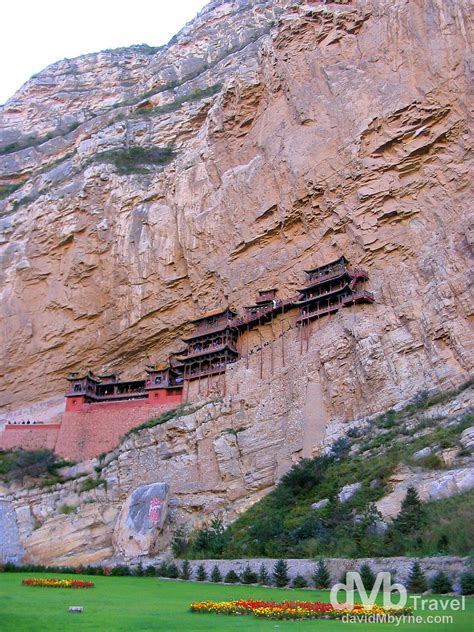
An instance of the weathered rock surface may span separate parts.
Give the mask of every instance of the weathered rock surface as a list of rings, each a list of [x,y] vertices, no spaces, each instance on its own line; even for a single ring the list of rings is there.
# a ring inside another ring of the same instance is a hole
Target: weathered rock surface
[[[127,557],[136,557],[140,555],[154,555],[157,537],[165,523],[168,511],[169,487],[166,483],[154,483],[149,485],[136,488],[124,503],[116,523],[113,539],[114,547],[117,553]]]
[[[436,500],[456,495],[474,489],[474,465],[462,468],[454,469],[444,472],[417,472],[408,467],[400,468],[390,481],[393,485],[392,491],[381,500],[375,503],[384,518],[393,518],[399,513],[402,502],[406,495],[408,487],[412,486],[416,489],[422,501]]]

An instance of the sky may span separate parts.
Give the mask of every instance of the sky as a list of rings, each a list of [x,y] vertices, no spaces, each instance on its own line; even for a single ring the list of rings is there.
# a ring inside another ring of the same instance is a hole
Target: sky
[[[0,104],[6,101],[34,74],[56,61],[106,49],[145,43],[151,46],[163,45],[206,4],[208,0],[82,0],[14,0],[2,3],[1,16],[3,25],[0,40]]]

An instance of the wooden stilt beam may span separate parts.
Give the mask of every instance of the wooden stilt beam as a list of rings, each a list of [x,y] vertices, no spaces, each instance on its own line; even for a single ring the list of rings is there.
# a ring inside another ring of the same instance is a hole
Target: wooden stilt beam
[[[281,331],[282,329],[281,337],[282,357],[282,367],[285,367],[285,357],[284,338],[284,333],[285,335],[284,327],[284,323],[282,319],[281,326]]]

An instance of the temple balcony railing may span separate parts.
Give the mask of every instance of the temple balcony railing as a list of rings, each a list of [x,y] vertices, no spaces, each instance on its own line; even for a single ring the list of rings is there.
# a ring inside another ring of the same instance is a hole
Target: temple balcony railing
[[[307,287],[311,287],[346,274],[353,278],[368,280],[368,272],[360,268],[351,268],[346,265],[340,265],[325,272],[319,273],[311,274],[308,279]]]
[[[214,374],[221,373],[225,373],[227,365],[232,363],[231,362],[227,362],[204,369],[196,369],[191,371],[187,371],[185,375],[185,380],[192,379]]]
[[[353,292],[349,295],[343,298],[342,302],[343,306],[348,306],[353,304],[357,302],[364,302],[373,303],[375,300],[374,294],[367,290],[359,290]]]
[[[314,293],[310,293],[306,295],[302,295],[299,301],[296,302],[296,305],[307,303],[319,300],[324,299],[332,295],[347,289],[350,285],[347,283],[345,283],[333,288],[326,292]]]
[[[237,354],[238,352],[236,348],[234,343],[229,341],[230,342],[221,343],[213,345],[207,345],[201,349],[197,350],[189,349],[186,355],[182,356],[182,360],[187,360],[223,351],[227,348]]]
[[[317,282],[323,280],[327,280],[328,278],[340,276],[342,273],[349,272],[349,268],[346,265],[340,264],[333,267],[329,270],[318,272],[312,273],[308,276],[308,280],[310,283]]]
[[[236,326],[235,323],[236,319],[225,319],[208,325],[200,325],[188,336],[182,339],[187,340],[198,337],[207,335],[212,333],[216,333],[225,329],[229,327],[231,328]]]
[[[302,313],[297,319],[297,324],[301,323],[307,320],[309,320],[332,313],[338,311],[343,304],[341,300],[341,302],[333,303],[325,306]]]

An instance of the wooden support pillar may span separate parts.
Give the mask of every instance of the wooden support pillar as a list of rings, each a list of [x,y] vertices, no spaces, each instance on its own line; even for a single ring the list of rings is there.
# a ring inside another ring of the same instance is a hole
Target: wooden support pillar
[[[282,329],[281,337],[282,357],[282,367],[285,367],[285,357],[284,338],[284,333],[285,335],[284,327],[284,323],[282,319],[281,326],[281,331]]]

